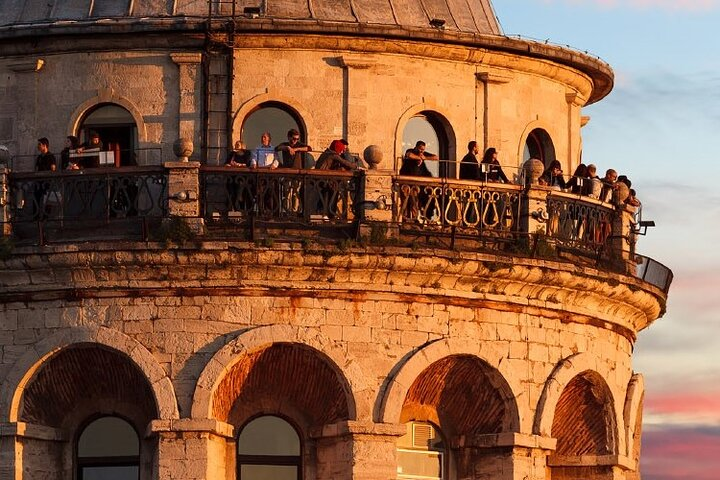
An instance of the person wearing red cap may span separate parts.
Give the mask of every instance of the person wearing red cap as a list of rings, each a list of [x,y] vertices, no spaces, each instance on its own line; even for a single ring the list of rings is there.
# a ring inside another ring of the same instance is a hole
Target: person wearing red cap
[[[321,154],[316,163],[315,169],[322,170],[355,170],[358,168],[356,164],[345,159],[341,156],[346,147],[342,140],[333,140],[328,148]]]

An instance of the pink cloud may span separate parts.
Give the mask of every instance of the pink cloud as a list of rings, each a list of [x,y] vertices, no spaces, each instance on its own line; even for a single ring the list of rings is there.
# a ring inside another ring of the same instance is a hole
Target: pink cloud
[[[694,428],[684,427],[661,428],[648,429],[643,434],[641,461],[641,471],[645,480],[678,480],[682,479],[705,480],[715,480],[720,477],[720,429],[703,427]]]
[[[688,393],[676,393],[654,394],[646,398],[645,409],[650,412],[657,413],[715,413],[720,419],[720,392],[692,392]]]

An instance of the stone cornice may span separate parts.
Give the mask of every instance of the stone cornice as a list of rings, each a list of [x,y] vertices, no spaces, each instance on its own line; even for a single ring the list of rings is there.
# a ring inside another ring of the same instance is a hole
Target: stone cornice
[[[75,247],[38,248],[5,262],[4,274],[0,280],[0,299],[7,301],[77,300],[102,297],[181,295],[312,296],[376,298],[390,300],[412,296],[415,302],[439,303],[529,313],[558,319],[563,322],[585,324],[615,331],[632,341],[637,333],[661,315],[666,295],[655,287],[634,277],[563,262],[504,255],[457,253],[444,250],[413,250],[403,247],[367,247],[344,252],[330,246],[307,251],[294,244],[261,249],[249,243],[206,242],[199,246],[189,245],[183,248],[164,249],[160,244],[135,244],[134,249],[127,244],[92,244],[85,250]]]

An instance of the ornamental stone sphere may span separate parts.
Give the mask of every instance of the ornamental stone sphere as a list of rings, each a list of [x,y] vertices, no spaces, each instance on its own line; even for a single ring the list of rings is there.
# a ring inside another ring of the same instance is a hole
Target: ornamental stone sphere
[[[192,140],[188,138],[181,138],[176,140],[173,144],[173,153],[177,156],[179,161],[187,162],[190,156],[192,155],[194,146]]]
[[[625,183],[621,182],[616,183],[617,188],[614,191],[613,198],[613,202],[617,205],[623,205],[625,201],[628,197],[630,192],[629,193],[629,188]]]
[[[381,148],[376,145],[369,145],[364,149],[363,153],[363,157],[365,161],[368,165],[370,169],[375,170],[381,162],[383,158],[383,154]]]
[[[542,176],[544,169],[544,165],[539,159],[532,158],[524,162],[522,169],[525,179],[525,184],[537,185],[541,176]]]

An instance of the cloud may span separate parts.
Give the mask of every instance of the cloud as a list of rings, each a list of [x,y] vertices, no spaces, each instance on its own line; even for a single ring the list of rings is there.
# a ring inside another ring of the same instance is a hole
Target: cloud
[[[699,480],[716,480],[720,471],[720,427],[690,426],[666,426],[658,428],[654,427],[646,428],[643,433],[641,460],[641,471],[645,480],[684,480],[688,479]]]
[[[676,391],[652,394],[648,396],[645,403],[645,423],[651,425],[661,425],[665,426],[672,425],[695,425],[707,427],[717,427],[717,432],[720,436],[720,391],[691,391],[685,390],[681,392]]]

